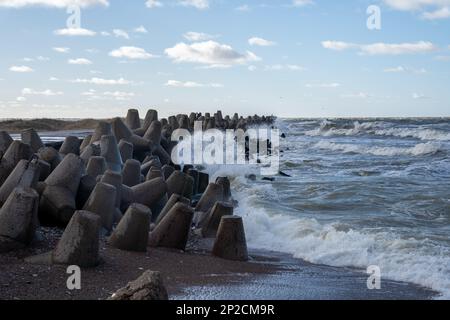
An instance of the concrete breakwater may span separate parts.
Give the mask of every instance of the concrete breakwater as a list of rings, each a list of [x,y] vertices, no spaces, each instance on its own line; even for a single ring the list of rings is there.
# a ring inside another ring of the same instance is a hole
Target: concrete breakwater
[[[197,234],[207,237],[216,237],[220,243],[215,244],[213,254],[219,257],[232,260],[246,260],[248,256],[245,240],[245,232],[239,217],[229,218],[233,213],[233,204],[228,177],[221,177],[211,183],[208,175],[192,165],[178,166],[171,161],[171,151],[176,143],[171,140],[172,132],[177,129],[193,130],[195,121],[202,121],[205,129],[245,129],[249,126],[273,123],[274,117],[257,116],[245,118],[236,115],[223,117],[219,110],[215,115],[194,113],[159,119],[157,110],[149,110],[143,122],[136,110],[129,110],[125,120],[120,118],[99,122],[93,134],[82,140],[72,136],[67,137],[63,143],[44,145],[35,129],[23,130],[20,141],[14,141],[7,132],[0,132],[0,253],[14,251],[32,244],[37,230],[41,224],[66,228],[55,248],[50,253],[26,258],[26,263],[62,264],[93,268],[100,264],[99,239],[105,236],[111,246],[122,250],[143,252],[154,247],[160,247],[184,250],[194,228],[198,230]]]

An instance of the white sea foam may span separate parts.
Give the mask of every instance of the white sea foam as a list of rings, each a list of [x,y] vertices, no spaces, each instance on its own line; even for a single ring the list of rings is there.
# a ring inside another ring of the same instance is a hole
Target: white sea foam
[[[393,136],[401,138],[414,138],[426,141],[450,141],[450,133],[440,130],[421,127],[410,128],[408,127],[387,127],[393,125],[381,121],[369,122],[365,122],[361,123],[357,121],[353,123],[353,127],[347,128],[349,127],[342,128],[335,126],[332,122],[324,121],[317,129],[305,131],[304,134],[308,136],[322,136],[326,137],[335,136],[352,136],[361,134],[365,134],[383,136]]]
[[[418,156],[434,154],[441,150],[441,145],[437,143],[430,142],[417,144],[413,147],[393,147],[371,146],[355,144],[338,143],[322,140],[315,144],[314,148],[324,149],[328,150],[341,152],[345,153],[349,153],[368,154],[378,156],[402,156],[400,155]]]
[[[443,298],[450,298],[450,250],[428,240],[418,240],[413,238],[405,239],[396,234],[391,230],[355,230],[339,223],[323,224],[314,219],[289,216],[266,207],[262,207],[258,202],[266,196],[276,197],[276,190],[270,189],[272,185],[265,185],[247,186],[243,179],[239,178],[234,181],[233,187],[241,191],[234,193],[239,201],[239,207],[235,212],[244,218],[245,229],[249,247],[271,250],[288,253],[312,263],[341,267],[346,266],[358,267],[364,270],[371,265],[379,266],[385,279],[409,282],[421,285],[440,292]]]

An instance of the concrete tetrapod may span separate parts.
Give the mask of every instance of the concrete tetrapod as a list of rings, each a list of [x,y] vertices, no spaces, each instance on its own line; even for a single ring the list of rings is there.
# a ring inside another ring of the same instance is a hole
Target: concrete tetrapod
[[[141,181],[141,166],[139,161],[132,159],[128,159],[125,163],[123,170],[122,169],[123,184],[129,187],[132,187],[138,185]]]
[[[133,192],[133,202],[139,203],[144,205],[150,208],[160,200],[167,192],[167,185],[165,181],[161,178],[157,178],[152,180],[144,182],[131,188]]]
[[[0,159],[0,187],[6,179],[16,166],[20,160],[28,160],[33,156],[33,152],[30,146],[19,141],[13,141]]]
[[[26,129],[21,132],[21,141],[26,144],[31,146],[33,152],[37,152],[40,148],[44,147],[44,145],[42,141],[37,132],[33,129]]]
[[[203,237],[208,238],[212,238],[216,236],[221,220],[223,216],[229,216],[233,215],[233,208],[232,204],[225,202],[216,202],[204,221],[201,226],[201,232]]]
[[[106,161],[104,157],[96,156],[94,156],[89,159],[86,170],[86,173],[91,176],[95,178],[99,176],[100,175],[104,174],[107,169],[107,166]]]
[[[51,222],[64,225],[69,222],[76,208],[76,204],[75,197],[78,190],[81,178],[83,175],[85,170],[83,162],[80,157],[73,154],[68,154],[59,165],[55,169],[45,181],[45,187],[40,200],[40,217]]]
[[[133,133],[130,128],[128,128],[121,118],[114,118],[112,122],[112,127],[113,133],[118,141],[123,140],[127,141],[132,144],[135,151],[146,151],[150,150],[150,142],[146,139],[145,139],[140,136]]]
[[[13,190],[17,187],[31,188],[35,188],[40,176],[40,167],[37,159],[31,160],[33,161],[22,160],[18,163],[14,169],[0,188],[0,208],[2,204],[3,205]]]
[[[189,205],[190,204],[190,200],[177,194],[172,194],[172,195],[169,199],[166,204],[157,217],[156,220],[155,224],[159,224],[159,223],[167,214],[173,207],[176,203],[180,202],[184,204]]]
[[[115,202],[110,200],[116,198],[116,188],[109,184],[99,182],[95,187],[86,203],[82,209],[96,214],[101,217],[101,223],[103,228],[110,232],[113,227],[115,213],[116,209]]]
[[[248,254],[245,233],[242,218],[237,216],[224,216],[221,220],[214,245],[212,252],[213,255],[224,259],[238,261],[248,261]]]
[[[13,141],[12,137],[6,132],[4,131],[0,131],[0,154],[4,154],[5,150],[6,151]]]
[[[128,209],[109,239],[109,243],[114,247],[123,250],[141,252],[146,252],[150,227],[151,212],[149,208],[141,204],[133,203]]]
[[[132,130],[133,130],[137,129],[141,127],[141,122],[139,114],[139,111],[135,109],[129,109],[127,113],[127,114],[125,122],[128,127]]]
[[[101,137],[100,147],[101,149],[101,156],[105,158],[107,164],[107,168],[116,172],[121,172],[123,163],[118,147],[116,139],[114,135],[106,135]]]
[[[66,228],[62,236],[52,254],[51,259],[53,263],[68,265],[76,265],[80,267],[94,267],[98,265],[100,261],[99,256],[99,237],[101,222],[101,218],[96,214],[86,211],[76,211]]]
[[[210,183],[201,197],[194,211],[207,212],[213,207],[215,203],[219,201],[223,201],[223,194],[224,194],[222,186],[215,183]]]
[[[154,247],[161,247],[185,250],[188,239],[194,212],[192,208],[182,203],[177,203],[172,208],[150,234],[149,239],[149,246]]]
[[[22,248],[30,244],[34,237],[36,229],[39,224],[37,214],[38,213],[39,197],[38,193],[34,189],[28,188],[23,188],[19,187],[14,189],[0,210],[0,253]]]
[[[76,155],[80,155],[80,141],[78,137],[72,136],[67,136],[64,141],[59,151],[61,155],[66,155],[71,153]]]

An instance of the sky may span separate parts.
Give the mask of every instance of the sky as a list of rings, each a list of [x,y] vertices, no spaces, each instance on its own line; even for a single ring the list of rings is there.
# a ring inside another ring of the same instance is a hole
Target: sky
[[[150,108],[157,108],[162,116],[193,111],[210,112],[220,109],[227,114],[272,114],[282,117],[423,117],[450,116],[450,0],[354,0],[342,1],[320,0],[127,0],[0,0],[0,118],[104,118],[125,115],[128,108],[137,108],[143,113]]]

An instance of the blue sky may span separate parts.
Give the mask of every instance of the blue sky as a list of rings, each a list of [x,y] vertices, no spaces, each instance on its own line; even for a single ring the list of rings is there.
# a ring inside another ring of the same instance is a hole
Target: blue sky
[[[350,1],[292,0],[270,1],[178,0],[0,0],[0,118],[56,117],[60,118],[105,117],[123,115],[130,106],[144,111],[155,106],[164,115],[195,110],[205,112],[220,109],[227,113],[258,114],[273,114],[286,117],[450,116],[450,0],[358,0]],[[367,9],[372,4],[380,9],[381,30],[370,30],[367,26]],[[80,25],[67,25],[67,5],[80,5]]]

